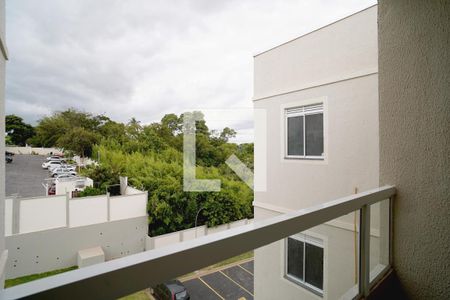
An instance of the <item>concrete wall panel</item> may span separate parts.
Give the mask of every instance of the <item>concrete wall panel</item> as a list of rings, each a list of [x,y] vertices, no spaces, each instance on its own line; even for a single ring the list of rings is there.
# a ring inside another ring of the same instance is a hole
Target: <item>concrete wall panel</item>
[[[6,268],[6,274],[7,278],[14,278],[26,275],[45,272],[77,265],[77,252],[81,250],[99,246],[104,250],[106,260],[117,258],[144,251],[145,249],[145,241],[148,229],[147,217],[140,217],[136,218],[73,228],[61,228],[36,232],[15,235],[6,237],[6,246],[9,252],[9,256]]]
[[[72,227],[82,226],[100,223],[107,222],[107,203],[108,199],[106,195],[102,195],[100,196],[92,197],[74,198],[69,201],[69,226]]]
[[[137,217],[146,216],[147,208],[147,193],[140,193],[142,194],[137,194],[121,196],[110,197],[110,216],[111,220],[118,220]]]
[[[66,195],[62,196],[54,196],[31,198],[24,200],[20,200],[20,232],[24,233],[66,226]]]

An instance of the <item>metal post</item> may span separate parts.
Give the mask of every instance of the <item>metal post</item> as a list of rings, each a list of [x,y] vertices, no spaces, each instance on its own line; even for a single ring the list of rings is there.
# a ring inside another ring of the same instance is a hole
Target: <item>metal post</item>
[[[201,207],[197,212],[195,220],[195,226],[194,224],[195,232],[195,238],[197,238],[197,222],[198,216],[200,212],[200,211],[204,209],[204,207]]]
[[[360,210],[360,233],[359,237],[360,241],[360,249],[359,288],[359,292],[363,297],[367,297],[369,293],[370,273],[370,205],[364,205]]]

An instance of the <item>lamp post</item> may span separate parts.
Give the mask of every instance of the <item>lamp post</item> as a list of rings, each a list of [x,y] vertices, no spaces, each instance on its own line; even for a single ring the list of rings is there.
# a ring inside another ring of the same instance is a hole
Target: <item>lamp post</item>
[[[204,207],[202,207],[197,211],[195,219],[195,227],[194,225],[195,229],[195,238],[197,238],[197,222],[200,211],[204,209]]]

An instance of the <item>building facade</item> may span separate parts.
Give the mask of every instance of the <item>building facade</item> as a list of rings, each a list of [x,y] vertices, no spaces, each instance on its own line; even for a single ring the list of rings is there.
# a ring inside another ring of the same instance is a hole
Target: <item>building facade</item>
[[[255,155],[255,171],[261,170],[260,166],[266,166],[267,190],[255,193],[254,209],[256,221],[284,213],[315,206],[340,197],[378,187],[379,183],[378,87],[377,8],[374,6],[255,56],[254,61],[254,109],[266,110],[266,124],[255,124],[255,153],[266,152],[266,158]],[[255,254],[255,298],[260,299],[276,299],[282,295],[282,299],[336,299],[350,295],[356,283],[358,254],[357,239],[359,213],[347,215],[257,250]],[[380,205],[372,208],[371,243],[371,270],[376,271],[379,264],[384,265],[380,227]],[[261,136],[267,140],[263,143],[258,140]]]

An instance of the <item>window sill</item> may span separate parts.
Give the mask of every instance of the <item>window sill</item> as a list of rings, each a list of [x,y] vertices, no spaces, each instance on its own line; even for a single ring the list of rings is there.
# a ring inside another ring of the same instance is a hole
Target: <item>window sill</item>
[[[304,157],[288,156],[284,156],[284,159],[289,160],[309,160],[320,161],[324,161],[325,159],[325,157]]]
[[[284,275],[284,279],[285,279],[295,284],[300,287],[305,289],[309,292],[313,293],[313,294],[322,298],[323,298],[323,289],[322,291],[306,283],[300,281],[286,274]]]

